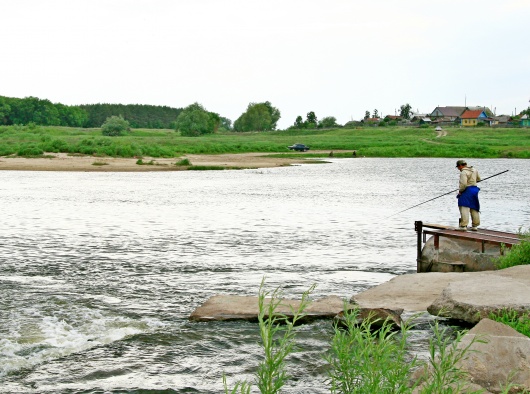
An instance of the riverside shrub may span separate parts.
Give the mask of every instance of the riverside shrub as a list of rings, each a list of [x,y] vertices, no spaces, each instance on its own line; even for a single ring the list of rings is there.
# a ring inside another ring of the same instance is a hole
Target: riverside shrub
[[[496,268],[501,269],[508,268],[513,266],[530,264],[530,231],[522,234],[523,238],[520,244],[513,245],[511,249],[504,255],[499,257],[496,263]]]
[[[101,126],[102,130],[102,134],[106,136],[119,136],[121,135],[130,129],[129,122],[125,120],[122,116],[111,116],[106,119],[105,123]]]

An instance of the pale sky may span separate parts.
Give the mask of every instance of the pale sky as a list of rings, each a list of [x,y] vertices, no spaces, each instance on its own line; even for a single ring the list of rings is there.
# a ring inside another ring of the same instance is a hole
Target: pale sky
[[[410,103],[414,111],[431,112],[437,105],[484,105],[496,110],[497,114],[510,114],[530,106],[530,0],[479,1],[311,0],[0,0],[0,95],[20,98],[33,96],[68,105],[100,103],[145,104],[184,107],[194,102],[233,121],[243,113],[250,102],[269,101],[282,112],[278,127],[285,128],[294,123],[296,117],[313,110],[318,118],[334,115],[339,123],[362,119],[366,110],[393,115],[402,104]]]

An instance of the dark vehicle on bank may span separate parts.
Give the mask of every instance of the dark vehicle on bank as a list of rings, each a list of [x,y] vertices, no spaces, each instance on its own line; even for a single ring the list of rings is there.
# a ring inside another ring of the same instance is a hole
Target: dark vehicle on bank
[[[298,151],[307,151],[310,149],[309,146],[305,146],[307,145],[296,143],[298,144],[296,144],[289,146],[288,145],[288,149]]]

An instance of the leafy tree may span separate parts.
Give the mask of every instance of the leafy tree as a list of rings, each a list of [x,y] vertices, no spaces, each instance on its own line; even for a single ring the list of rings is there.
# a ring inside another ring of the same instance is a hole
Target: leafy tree
[[[7,101],[4,97],[0,97],[0,124],[7,124],[8,122],[8,118],[11,111],[11,108]]]
[[[301,129],[305,127],[305,125],[302,116],[298,115],[296,119],[294,125],[295,128]]]
[[[129,130],[129,122],[127,121],[121,116],[113,116],[109,117],[101,127],[103,135],[108,136],[121,136],[124,132]]]
[[[55,104],[56,109],[57,108],[61,125],[65,126],[74,127],[83,127],[88,119],[88,113],[84,110],[79,107],[75,106],[68,106],[61,104]]]
[[[225,117],[220,117],[220,124],[219,129],[224,131],[228,131],[232,130],[232,121],[229,119]]]
[[[378,110],[376,109],[374,109],[373,114],[373,118],[377,118],[379,117]]]
[[[319,125],[320,128],[329,128],[337,127],[341,126],[337,124],[336,119],[336,118],[332,116],[327,116],[329,117],[325,117],[320,120]]]
[[[218,114],[207,111],[203,106],[198,103],[194,103],[185,108],[179,115],[176,121],[176,130],[181,132],[181,135],[186,136],[197,136],[216,132],[222,119]]]
[[[11,103],[11,107],[10,122],[13,124],[28,124],[32,122],[39,125],[60,125],[59,112],[53,103],[48,100],[44,100],[34,97],[27,97],[23,99],[14,99]]]
[[[312,111],[311,111],[307,113],[307,117],[306,119],[307,123],[312,123],[317,124],[318,122],[317,118],[314,112]]]
[[[370,118],[370,111],[365,111],[365,114],[364,119]]]
[[[252,131],[266,131],[275,130],[277,122],[280,118],[280,111],[276,108],[272,106],[270,102],[267,101],[263,103],[250,103],[247,108],[247,109],[234,123],[234,130],[239,132]]]
[[[521,115],[526,115],[530,117],[530,107],[529,107],[525,110],[521,111]],[[1,108],[1,104],[0,103],[0,108]],[[1,113],[1,109],[0,110]],[[1,120],[1,116],[0,118]]]
[[[410,119],[411,113],[412,106],[408,103],[404,105],[401,105],[400,108],[400,116],[404,119]]]

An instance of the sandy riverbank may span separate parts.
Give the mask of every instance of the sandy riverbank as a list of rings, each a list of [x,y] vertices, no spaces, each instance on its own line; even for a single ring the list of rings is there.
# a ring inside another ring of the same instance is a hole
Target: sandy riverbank
[[[212,155],[187,155],[176,158],[152,158],[146,157],[142,158],[143,163],[148,163],[152,161],[152,164],[137,165],[138,158],[123,158],[80,156],[71,156],[64,153],[47,153],[45,158],[0,157],[0,170],[37,171],[83,171],[106,172],[133,172],[156,171],[173,171],[186,170],[187,166],[176,166],[175,163],[186,158],[195,166],[216,166],[228,168],[262,168],[294,165],[314,161],[313,159],[272,157],[268,154],[260,153],[226,154]]]

